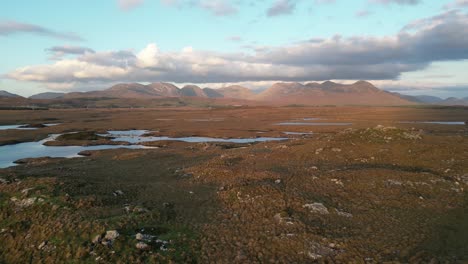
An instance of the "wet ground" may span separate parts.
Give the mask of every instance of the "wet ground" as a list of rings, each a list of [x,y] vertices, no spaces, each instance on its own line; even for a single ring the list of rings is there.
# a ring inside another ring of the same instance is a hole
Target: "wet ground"
[[[468,260],[468,194],[468,129],[463,123],[468,116],[468,110],[460,108],[285,107],[281,108],[255,107],[231,109],[153,109],[0,111],[0,125],[55,123],[59,125],[29,130],[0,130],[0,144],[9,147],[14,143],[43,140],[52,134],[83,132],[80,136],[64,137],[57,141],[60,146],[93,146],[114,141],[99,136],[109,134],[119,139],[119,132],[106,133],[110,130],[145,130],[125,137],[218,138],[222,142],[187,142],[163,140],[141,143],[154,149],[114,149],[85,151],[80,158],[40,158],[23,160],[21,165],[0,170],[0,262],[13,263],[67,262],[120,263],[156,263],[160,262],[225,263],[383,263],[462,263]],[[284,141],[260,142],[238,142],[234,140],[258,137],[289,138]],[[352,123],[345,126],[303,125],[279,126],[275,124],[288,123]],[[432,122],[462,122],[455,124],[437,124]],[[9,153],[1,152],[2,158]]]

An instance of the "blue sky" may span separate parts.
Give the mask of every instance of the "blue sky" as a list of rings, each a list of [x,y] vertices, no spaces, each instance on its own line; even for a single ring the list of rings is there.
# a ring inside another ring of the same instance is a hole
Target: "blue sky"
[[[0,89],[24,95],[47,91],[81,91],[106,88],[117,82],[142,82],[165,81],[179,84],[192,83],[216,88],[226,84],[237,83],[253,88],[265,87],[276,81],[320,81],[328,79],[345,82],[363,79],[371,80],[380,87],[412,94],[432,94],[440,96],[468,96],[468,77],[465,71],[468,65],[468,31],[467,1],[413,0],[256,0],[130,0],[70,1],[48,0],[37,1],[17,0],[1,2],[0,7],[0,51],[3,59],[0,63]],[[436,40],[442,38],[447,39],[447,45]]]

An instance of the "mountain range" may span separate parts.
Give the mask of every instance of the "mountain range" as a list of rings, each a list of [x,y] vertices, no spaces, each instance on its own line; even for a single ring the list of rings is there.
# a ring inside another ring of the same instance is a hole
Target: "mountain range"
[[[181,88],[169,83],[153,83],[146,85],[135,83],[126,83],[124,84],[118,84],[113,86],[108,89],[102,91],[78,92],[70,93],[63,95],[63,98],[113,97],[114,98],[143,98],[176,97],[190,97],[213,98],[225,98],[244,99],[251,100],[255,95],[250,89],[240,86],[236,86],[236,85],[218,89],[204,88],[203,89],[195,85],[187,85]]]
[[[28,99],[40,99],[44,100],[57,99],[100,98],[131,98],[140,99],[185,97],[190,98],[221,98],[238,99],[283,105],[290,104],[317,105],[400,105],[423,104],[452,105],[468,105],[468,98],[450,98],[444,99],[437,97],[424,95],[418,96],[412,96],[386,91],[379,89],[369,82],[365,81],[358,81],[352,84],[341,84],[329,81],[321,83],[313,82],[304,84],[279,82],[274,84],[269,88],[258,93],[254,93],[251,89],[237,85],[233,85],[218,89],[204,88],[194,85],[187,85],[181,88],[169,83],[151,83],[146,85],[137,83],[125,83],[117,84],[107,89],[100,91],[61,93],[41,93],[32,96]],[[7,98],[23,98],[17,95],[0,90],[0,97]]]

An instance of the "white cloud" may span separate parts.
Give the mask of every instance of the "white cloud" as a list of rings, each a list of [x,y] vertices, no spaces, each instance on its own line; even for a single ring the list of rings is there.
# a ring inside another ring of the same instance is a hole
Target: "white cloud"
[[[159,61],[158,60],[159,49],[156,44],[152,43],[152,44],[147,45],[143,50],[138,53],[137,58],[137,66],[143,68],[149,67],[153,67],[157,66]]]

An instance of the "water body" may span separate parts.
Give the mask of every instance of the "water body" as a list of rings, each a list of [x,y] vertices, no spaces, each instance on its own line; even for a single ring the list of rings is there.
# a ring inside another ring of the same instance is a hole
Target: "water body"
[[[21,124],[19,125],[2,125],[0,126],[0,130],[16,129],[27,130],[34,130],[38,128],[22,128],[20,127],[27,125],[25,124]]]
[[[338,122],[320,123],[322,122],[281,122],[283,123],[278,123],[274,125],[287,126],[347,126],[352,125],[352,123]]]
[[[312,132],[291,132],[285,131],[287,132],[281,132],[287,135],[311,135],[314,133]]]
[[[150,132],[152,131],[144,130],[113,130],[111,131],[107,131],[107,134],[100,134],[103,136],[122,137],[140,137],[145,134]]]
[[[465,122],[461,121],[404,121],[398,123],[415,124],[433,124],[450,125],[465,125]]]
[[[109,145],[87,146],[48,146],[42,145],[46,142],[55,140],[58,134],[54,134],[47,138],[36,142],[27,142],[10,145],[0,146],[0,168],[4,168],[16,165],[14,161],[21,159],[28,158],[51,157],[63,157],[67,158],[76,157],[81,157],[78,153],[82,151],[91,150],[114,149],[122,148],[133,149],[141,149],[150,148],[140,145],[130,145],[126,146],[122,145]]]
[[[142,136],[150,131],[145,130],[129,130],[127,131],[108,131],[108,134],[101,134],[101,136],[110,136],[114,137],[111,141],[120,141],[127,142],[132,144],[144,142],[159,141],[180,141],[192,143],[214,142],[227,143],[251,143],[258,142],[277,141],[288,140],[288,138],[275,138],[269,137],[247,138],[239,138],[225,139],[221,138],[201,137],[181,137],[177,138],[164,136]]]
[[[224,118],[211,118],[209,119],[189,119],[189,121],[196,122],[219,122],[224,121]]]
[[[21,124],[19,125],[0,125],[0,130],[16,129],[17,130],[35,130],[39,128],[26,128],[22,126],[26,126],[28,124]],[[51,126],[59,125],[59,123],[56,123],[52,124],[43,124],[48,127]]]
[[[145,149],[152,148],[141,145],[108,145],[86,146],[50,146],[42,145],[46,142],[55,140],[60,134],[54,134],[43,140],[35,142],[28,142],[2,146],[0,146],[0,168],[4,168],[16,165],[13,161],[26,158],[53,157],[63,157],[65,158],[80,157],[79,152],[86,151],[123,148],[130,149]],[[129,130],[127,131],[108,131],[108,134],[104,134],[103,136],[110,136],[114,137],[113,141],[121,141],[134,144],[144,142],[167,140],[190,142],[194,143],[201,142],[217,142],[240,143],[247,143],[273,141],[289,140],[286,138],[269,138],[265,137],[255,138],[226,139],[203,137],[184,137],[180,138],[164,137],[148,137],[142,136],[150,131],[146,130]]]

